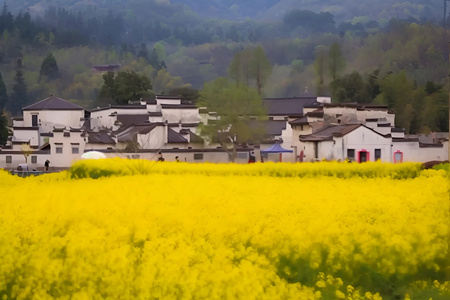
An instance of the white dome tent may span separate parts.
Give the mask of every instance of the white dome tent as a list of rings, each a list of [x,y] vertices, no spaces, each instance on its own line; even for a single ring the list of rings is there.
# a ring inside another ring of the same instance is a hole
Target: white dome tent
[[[89,151],[82,154],[81,159],[105,159],[107,158],[105,154],[101,152],[97,151]]]

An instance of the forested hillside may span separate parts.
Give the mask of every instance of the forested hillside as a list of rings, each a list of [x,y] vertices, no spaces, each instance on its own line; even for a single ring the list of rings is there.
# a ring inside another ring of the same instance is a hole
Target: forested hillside
[[[356,17],[363,7],[359,2],[347,1],[355,12],[351,22],[341,21],[331,11],[325,12],[307,10],[308,5],[317,5],[318,1],[304,1],[304,7],[291,9],[278,20],[271,21],[211,19],[201,17],[182,4],[171,1],[68,1],[66,6],[51,6],[65,1],[16,1],[4,6],[0,14],[0,106],[15,116],[21,112],[19,108],[54,94],[89,108],[115,102],[113,98],[101,93],[104,82],[103,73],[94,71],[93,65],[120,64],[120,71],[133,71],[151,80],[153,94],[183,93],[188,97],[195,95],[204,83],[225,76],[237,79],[236,70],[246,72],[246,55],[261,46],[260,56],[270,63],[270,72],[263,81],[247,81],[251,87],[258,88],[264,97],[289,97],[307,94],[331,95],[334,101],[387,104],[397,112],[397,125],[404,127],[411,133],[448,130],[447,96],[448,48],[449,33],[440,26],[440,19],[426,22],[424,16],[439,16],[432,8],[433,1],[415,1],[415,8],[425,14],[406,14],[407,8],[399,18],[378,19],[373,6],[371,15],[367,8],[364,17]],[[207,1],[226,11],[234,5],[250,7],[251,1],[218,1]],[[270,10],[289,1],[261,1],[254,11]],[[31,10],[18,13],[18,7],[26,2]],[[393,1],[380,1],[379,8],[383,8]],[[324,1],[327,8],[334,7],[334,1]],[[442,14],[442,4],[437,11]]]
[[[177,11],[178,15],[189,8],[203,17],[213,17],[223,19],[239,19],[254,18],[270,20],[282,19],[286,13],[293,9],[310,10],[316,12],[329,12],[333,14],[338,22],[350,21],[359,19],[386,20],[393,18],[407,18],[412,17],[417,19],[442,20],[443,0],[414,0],[410,1],[390,0],[359,1],[355,0],[325,0],[321,1],[301,0],[135,0],[131,1],[113,0],[98,0],[84,1],[62,0],[48,0],[44,1],[34,0],[17,0],[7,2],[13,12],[18,13],[21,9],[24,13],[28,8],[32,14],[41,13],[50,6],[58,6],[73,10],[86,10],[86,8],[98,10],[132,10],[137,7],[158,5],[168,10]],[[146,13],[151,15],[151,11]]]

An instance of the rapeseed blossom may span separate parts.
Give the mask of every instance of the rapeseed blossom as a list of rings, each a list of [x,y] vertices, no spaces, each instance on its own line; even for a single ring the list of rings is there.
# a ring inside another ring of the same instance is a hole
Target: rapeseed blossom
[[[348,164],[328,163],[306,164],[263,164],[239,165],[163,163],[117,159],[77,163],[70,171],[22,179],[0,171],[0,188],[3,196],[0,202],[0,296],[6,299],[323,299],[388,299],[397,297],[414,299],[415,295],[428,295],[434,299],[447,299],[450,295],[450,284],[445,277],[448,248],[449,202],[447,172],[434,170],[421,171],[418,164]]]

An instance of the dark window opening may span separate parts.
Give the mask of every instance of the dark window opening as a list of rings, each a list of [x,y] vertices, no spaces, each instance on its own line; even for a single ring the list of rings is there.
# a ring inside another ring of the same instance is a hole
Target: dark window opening
[[[347,149],[347,158],[350,160],[354,161],[355,159],[355,149]]]
[[[381,149],[375,149],[375,161],[380,160],[381,158]]]
[[[32,126],[38,126],[38,115],[32,115]]]
[[[203,154],[201,153],[199,154],[194,154],[194,160],[203,160]]]

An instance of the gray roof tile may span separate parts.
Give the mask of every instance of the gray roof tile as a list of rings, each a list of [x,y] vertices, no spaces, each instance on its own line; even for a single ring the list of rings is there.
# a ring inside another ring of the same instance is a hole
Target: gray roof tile
[[[56,97],[52,95],[52,96],[23,108],[23,110],[84,110],[82,107],[72,103],[66,100]]]
[[[299,117],[303,115],[303,108],[306,106],[310,106],[318,102],[316,97],[296,97],[294,98],[272,98],[264,99],[263,102],[268,112],[268,115],[281,116],[279,115],[290,116],[297,116]]]

